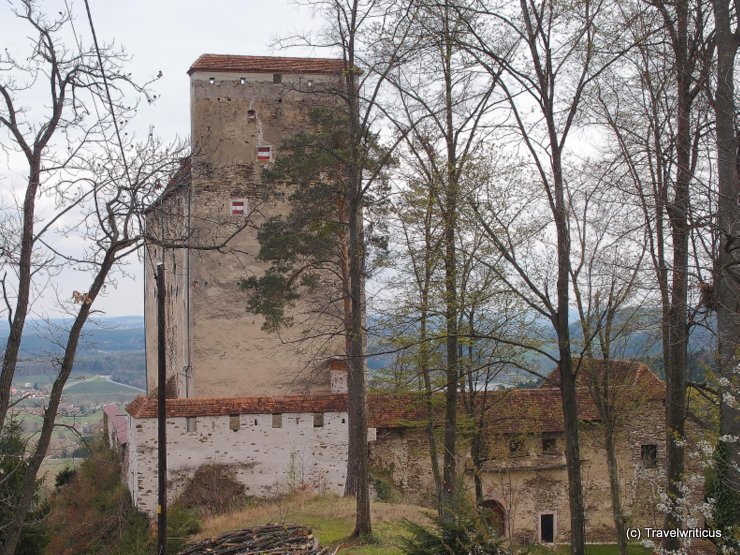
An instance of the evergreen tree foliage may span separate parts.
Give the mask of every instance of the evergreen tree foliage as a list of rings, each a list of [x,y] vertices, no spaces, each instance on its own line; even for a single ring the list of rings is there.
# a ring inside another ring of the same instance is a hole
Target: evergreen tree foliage
[[[28,463],[25,457],[25,445],[22,424],[12,415],[5,425],[0,436],[0,544],[4,543],[6,526],[15,515],[15,509],[22,494],[25,473],[28,467]],[[48,507],[40,503],[37,494],[32,509],[22,531],[15,553],[19,555],[36,555],[42,552],[48,541],[48,535],[42,520],[48,511]],[[37,492],[40,484],[36,483]]]
[[[281,153],[272,167],[264,169],[263,176],[264,188],[274,200],[286,200],[291,208],[287,214],[268,218],[260,227],[258,234],[260,248],[258,259],[271,265],[263,276],[249,276],[240,281],[241,288],[250,294],[246,309],[265,318],[264,330],[274,331],[293,325],[294,321],[285,311],[299,299],[314,292],[328,274],[346,278],[342,265],[348,230],[346,166],[350,154],[347,149],[347,116],[342,110],[325,107],[310,110],[308,130],[290,136],[281,147]],[[371,224],[365,236],[376,252],[384,252],[387,247],[382,225]],[[376,212],[383,203],[369,197],[370,213]],[[377,171],[377,167],[371,162],[367,171]],[[373,139],[371,148],[378,149],[377,142]]]
[[[433,524],[430,528],[408,521],[404,524],[410,535],[402,540],[403,552],[407,555],[502,555],[507,553],[502,544],[502,538],[497,535],[485,509],[478,510],[463,494],[459,494],[450,501],[442,517],[438,514],[431,518]]]
[[[720,441],[713,454],[714,464],[708,472],[705,483],[705,497],[714,500],[714,508],[712,519],[708,523],[712,528],[721,532],[721,538],[717,540],[718,552],[723,553],[740,553],[740,495],[728,485],[728,474],[729,452],[727,443]]]

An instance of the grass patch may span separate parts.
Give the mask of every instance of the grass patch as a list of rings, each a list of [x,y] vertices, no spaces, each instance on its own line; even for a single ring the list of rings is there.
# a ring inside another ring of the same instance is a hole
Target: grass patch
[[[401,555],[400,538],[409,535],[403,525],[404,519],[426,526],[432,525],[429,519],[430,510],[419,506],[396,503],[372,502],[371,507],[374,540],[365,544],[350,544],[348,538],[354,528],[355,502],[352,497],[293,495],[274,501],[254,500],[249,506],[226,514],[204,518],[202,531],[193,540],[200,541],[237,529],[272,523],[300,524],[311,528],[323,547],[342,545],[340,555]],[[527,555],[567,555],[571,554],[570,545],[561,544],[551,547],[537,545],[526,548]],[[591,544],[586,546],[586,555],[618,555],[617,544]],[[651,551],[638,544],[629,544],[628,555],[651,555]]]
[[[530,547],[527,553],[533,555],[567,555],[571,553],[571,549],[569,544],[560,544],[554,547],[547,547],[539,545]],[[585,550],[586,555],[618,555],[619,552],[617,544],[587,544]],[[651,555],[652,551],[639,544],[628,544],[628,555]]]
[[[223,515],[211,517],[204,520],[202,532],[197,536],[197,541],[216,536],[228,531],[270,523],[294,523],[310,527],[322,546],[335,546],[346,542],[354,527],[355,499],[332,496],[313,496],[297,495],[270,502],[261,501],[257,504]],[[399,538],[406,534],[401,522],[406,519],[423,524],[428,523],[428,510],[414,505],[374,502],[371,506],[375,542],[362,545],[347,545],[340,553],[351,555],[393,555],[402,553],[397,545]]]

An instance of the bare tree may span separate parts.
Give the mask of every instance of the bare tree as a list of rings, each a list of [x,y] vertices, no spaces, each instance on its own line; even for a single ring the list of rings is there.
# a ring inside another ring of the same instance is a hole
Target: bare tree
[[[740,340],[740,217],[740,151],[735,90],[735,63],[740,40],[740,5],[729,0],[713,0],[714,40],[717,54],[716,71],[716,83],[713,92],[709,86],[709,97],[715,111],[717,152],[718,211],[717,226],[720,236],[719,246],[715,262],[711,304],[716,305],[719,346],[720,375],[723,379],[720,388],[721,417],[720,424],[720,437],[740,438],[740,409],[730,400],[740,388],[739,378],[735,371]],[[731,441],[727,443],[728,456],[726,486],[740,496],[740,443]]]
[[[619,54],[605,47],[605,37],[598,31],[609,18],[610,2],[590,1],[571,4],[522,0],[517,6],[491,6],[481,2],[477,9],[483,19],[500,30],[496,41],[484,27],[474,32],[475,38],[467,47],[495,79],[509,105],[511,124],[536,173],[553,228],[556,256],[554,292],[547,283],[538,284],[528,272],[514,245],[519,242],[511,237],[501,239],[494,204],[479,208],[480,220],[491,240],[512,268],[522,287],[514,287],[528,305],[549,320],[558,337],[557,361],[562,377],[560,383],[563,405],[569,485],[572,549],[578,555],[584,552],[585,519],[581,477],[575,388],[576,368],[572,362],[569,314],[570,307],[571,243],[564,163],[568,140],[581,112],[586,89]],[[511,53],[506,57],[489,46],[501,41],[511,45]]]
[[[666,527],[681,528],[685,447],[686,391],[688,381],[688,352],[689,330],[702,312],[689,304],[690,277],[701,283],[706,281],[704,260],[712,256],[714,246],[705,224],[712,209],[709,179],[703,179],[704,139],[708,127],[706,107],[702,105],[700,96],[708,67],[709,50],[704,36],[707,14],[702,3],[677,2],[672,4],[653,2],[648,6],[640,5],[627,12],[629,24],[624,27],[635,47],[622,64],[618,78],[605,79],[600,88],[598,105],[621,153],[625,168],[621,175],[634,186],[636,204],[642,212],[659,301],[662,349],[667,385],[666,412],[667,492],[673,506],[666,513]],[[666,548],[677,549],[678,541],[670,540],[665,543]],[[636,83],[641,87],[634,95],[630,87]]]
[[[93,275],[89,285],[69,294],[78,305],[66,337],[40,431],[23,476],[23,489],[13,520],[6,525],[1,553],[13,554],[33,498],[38,472],[49,446],[63,389],[71,372],[84,325],[94,308],[93,304],[111,278],[111,272],[142,243],[144,231],[140,219],[146,205],[177,164],[182,147],[166,148],[152,137],[138,145],[126,137],[119,124],[135,112],[124,100],[126,90],[150,98],[145,89],[133,83],[123,68],[124,54],[106,46],[67,48],[60,38],[71,21],[65,15],[51,20],[38,11],[33,1],[21,1],[14,13],[32,32],[30,55],[14,57],[7,51],[0,59],[0,126],[11,140],[3,144],[9,159],[24,159],[28,172],[22,203],[18,208],[18,227],[4,251],[3,263],[6,272],[2,281],[6,314],[11,329],[4,350],[0,383],[0,429],[4,426],[11,404],[11,387],[25,326],[37,288],[62,268],[74,266]],[[47,114],[24,104],[23,95],[34,91],[45,84]],[[58,234],[77,234],[87,245],[83,252],[69,252],[58,246]],[[38,199],[51,198],[55,209],[48,211],[39,206]]]
[[[327,26],[318,40],[308,36],[291,37],[282,41],[283,46],[299,44],[330,49],[344,61],[344,68],[341,74],[341,82],[334,92],[345,118],[344,143],[340,152],[336,150],[336,179],[343,187],[340,208],[346,228],[345,293],[346,297],[345,326],[348,367],[348,425],[349,429],[348,468],[345,493],[356,497],[357,507],[354,537],[367,537],[371,532],[367,437],[365,298],[364,284],[367,270],[367,243],[364,214],[375,187],[382,183],[383,172],[396,146],[406,134],[402,133],[379,152],[374,127],[379,117],[386,117],[379,101],[381,91],[392,68],[398,63],[405,48],[412,8],[407,5],[397,6],[365,0],[306,0],[326,17]],[[382,37],[389,48],[380,53],[374,47]]]
[[[448,501],[453,500],[458,479],[456,466],[458,431],[457,419],[458,395],[461,384],[459,326],[461,314],[458,246],[459,238],[459,212],[462,208],[463,183],[470,171],[474,157],[481,148],[487,133],[483,124],[491,106],[492,89],[480,79],[473,59],[460,45],[465,42],[460,35],[467,32],[471,23],[463,19],[469,12],[462,3],[453,0],[437,4],[417,2],[416,18],[411,30],[414,46],[390,78],[397,91],[403,113],[398,118],[406,129],[411,129],[407,136],[406,146],[440,220],[442,262],[444,267],[444,288],[446,359],[444,435],[443,448],[442,495]]]
[[[600,417],[609,478],[612,511],[619,550],[622,555],[627,555],[627,520],[622,501],[622,489],[617,458],[617,438],[623,427],[625,417],[634,413],[639,403],[625,386],[629,385],[630,373],[622,369],[619,362],[612,363],[632,332],[641,329],[639,320],[643,298],[639,296],[639,282],[644,273],[643,260],[647,250],[644,231],[639,215],[624,210],[625,196],[614,183],[609,183],[609,175],[615,168],[610,164],[592,164],[583,164],[582,179],[574,179],[569,189],[569,204],[571,208],[571,228],[574,241],[574,262],[570,271],[575,303],[578,312],[582,337],[581,355],[577,364],[583,377],[580,383],[587,385]]]

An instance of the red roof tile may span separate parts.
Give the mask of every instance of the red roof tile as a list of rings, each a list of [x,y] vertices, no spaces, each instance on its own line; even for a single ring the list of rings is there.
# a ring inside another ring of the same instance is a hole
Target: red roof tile
[[[109,426],[112,426],[115,431],[117,442],[121,445],[127,444],[128,419],[124,411],[116,405],[104,405],[103,410],[108,418]]]
[[[485,409],[486,421],[486,428],[493,433],[550,432],[564,431],[561,399],[559,389],[509,389],[477,393],[475,401],[477,410]],[[371,395],[368,400],[369,425],[378,428],[408,427],[426,418],[427,411],[425,398],[420,395]],[[599,421],[599,416],[587,390],[579,389],[577,393],[579,416],[582,421]],[[438,393],[433,400],[438,425],[442,421],[444,397]],[[462,401],[458,410],[461,417],[464,413]]]
[[[608,383],[614,394],[622,393],[629,394],[633,391],[639,391],[643,395],[648,395],[652,398],[662,398],[665,393],[665,384],[644,364],[638,361],[620,360],[608,360],[597,359],[589,361],[574,359],[573,365],[577,366],[576,386],[591,389],[602,384],[604,378],[608,378]],[[558,366],[539,387],[543,389],[560,387],[560,370]]]
[[[235,414],[258,414],[316,412],[341,412],[346,411],[348,397],[344,394],[328,394],[326,395],[270,397],[210,398],[166,399],[166,413],[168,417],[213,416]],[[135,418],[157,418],[157,398],[151,397],[139,396],[126,407],[127,412]]]
[[[485,410],[487,431],[497,434],[516,433],[562,432],[564,428],[560,390],[555,387],[542,387],[535,389],[508,389],[476,393],[475,399],[476,408]],[[236,414],[262,414],[292,412],[343,412],[347,410],[347,394],[326,394],[310,396],[167,399],[167,417],[210,416]],[[368,426],[378,428],[394,428],[411,427],[423,423],[427,413],[425,396],[418,394],[369,394],[368,399]],[[645,365],[638,363],[624,363],[620,375],[627,386],[624,390],[634,399],[648,400],[662,398],[665,390],[663,384]],[[594,422],[600,419],[590,391],[587,387],[578,387],[576,394],[580,421]],[[156,418],[157,402],[155,398],[139,396],[126,409],[135,418]],[[438,424],[442,422],[444,396],[436,393],[433,399],[435,416]],[[458,414],[464,415],[462,400]]]
[[[323,74],[339,74],[345,67],[343,59],[286,57],[203,54],[194,62],[188,71],[188,74],[204,71],[221,72],[256,73]]]

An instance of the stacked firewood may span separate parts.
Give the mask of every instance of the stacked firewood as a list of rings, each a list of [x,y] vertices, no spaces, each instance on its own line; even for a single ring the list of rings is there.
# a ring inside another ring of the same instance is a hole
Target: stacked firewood
[[[288,555],[329,555],[333,552],[328,548],[320,548],[310,529],[302,526],[269,524],[252,528],[243,529],[226,533],[214,539],[205,540],[182,551],[178,555],[252,555],[265,554]]]

